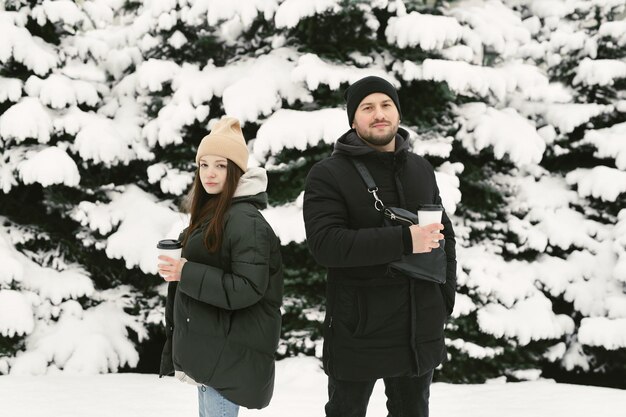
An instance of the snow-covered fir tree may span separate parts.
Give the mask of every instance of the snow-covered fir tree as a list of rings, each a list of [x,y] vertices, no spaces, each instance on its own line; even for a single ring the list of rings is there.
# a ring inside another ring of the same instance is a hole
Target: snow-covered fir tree
[[[398,87],[403,115],[402,126],[412,133],[412,149],[433,163],[445,207],[452,218],[458,238],[459,290],[456,309],[448,325],[449,362],[436,374],[439,379],[462,382],[501,377],[518,380],[547,376],[583,380],[597,374],[623,381],[626,350],[626,68],[626,30],[623,0],[557,1],[505,0],[429,1],[265,0],[243,1],[191,0],[149,1],[102,0],[78,1],[1,1],[0,70],[0,189],[0,259],[7,260],[0,269],[0,373],[43,373],[58,369],[101,373],[138,365],[139,356],[155,371],[164,286],[156,275],[156,240],[177,235],[187,221],[177,208],[192,178],[194,150],[213,122],[224,114],[241,119],[251,152],[251,163],[268,169],[271,207],[263,212],[281,238],[286,275],[283,338],[278,356],[298,354],[320,355],[325,277],[306,249],[301,211],[303,182],[311,165],[328,155],[336,138],[348,128],[342,96],[345,87],[365,75],[382,75]]]
[[[123,66],[120,60],[110,54],[116,38],[124,35],[115,31],[114,21],[120,18],[122,2],[96,1],[81,3],[66,1],[2,1],[0,11],[1,38],[0,43],[0,146],[2,150],[0,174],[1,201],[0,206],[0,315],[0,372],[16,374],[42,374],[61,369],[74,372],[111,372],[123,367],[135,368],[140,360],[136,344],[146,338],[147,316],[139,313],[146,302],[143,291],[147,286],[132,269],[127,269],[106,243],[81,224],[81,214],[87,206],[109,201],[127,172],[125,166],[133,159],[148,159],[149,152],[141,142],[136,104],[116,99],[109,76]],[[100,232],[104,234],[128,215],[126,207],[120,207],[112,222],[106,222],[104,210],[100,210]]]

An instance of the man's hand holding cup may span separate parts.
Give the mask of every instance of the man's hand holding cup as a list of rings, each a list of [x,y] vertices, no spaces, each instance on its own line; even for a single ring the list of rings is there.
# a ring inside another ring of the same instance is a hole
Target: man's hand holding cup
[[[441,224],[441,220],[443,211],[443,206],[436,204],[430,204],[428,205],[421,205],[418,211],[418,216],[419,224],[410,226],[410,230],[412,238],[413,248],[413,253],[429,253],[434,249],[440,247],[439,241],[445,238],[441,232],[445,227]]]

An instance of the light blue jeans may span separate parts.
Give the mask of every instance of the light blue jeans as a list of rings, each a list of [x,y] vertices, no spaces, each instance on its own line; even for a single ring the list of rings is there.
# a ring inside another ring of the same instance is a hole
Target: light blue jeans
[[[199,401],[199,417],[237,417],[239,409],[238,405],[231,402],[225,398],[213,388],[202,385],[198,387]]]

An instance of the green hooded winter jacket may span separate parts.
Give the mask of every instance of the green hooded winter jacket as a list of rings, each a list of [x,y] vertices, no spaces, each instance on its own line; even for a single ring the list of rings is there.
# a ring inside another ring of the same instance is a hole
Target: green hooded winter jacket
[[[268,405],[272,396],[274,381],[274,356],[280,336],[283,277],[279,239],[258,210],[267,206],[266,186],[267,182],[265,171],[259,168],[252,168],[243,176],[225,220],[223,245],[219,253],[209,253],[204,245],[203,238],[204,228],[194,231],[183,248],[182,256],[187,259],[182,271],[180,282],[169,283],[166,310],[166,343],[163,349],[160,376],[173,374],[175,370],[183,372],[197,382],[213,388],[230,401],[248,408],[262,408]]]

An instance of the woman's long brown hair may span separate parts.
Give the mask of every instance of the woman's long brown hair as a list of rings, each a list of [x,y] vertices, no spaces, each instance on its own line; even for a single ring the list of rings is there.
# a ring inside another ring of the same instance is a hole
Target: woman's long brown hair
[[[224,221],[225,214],[231,205],[233,196],[243,172],[239,167],[230,160],[227,160],[227,171],[226,180],[221,193],[217,194],[208,194],[203,187],[199,174],[199,167],[196,171],[192,186],[183,204],[183,211],[191,214],[190,223],[183,238],[182,244],[185,245],[193,232],[201,227],[208,217],[209,221],[204,233],[204,242],[206,247],[209,252],[215,252],[220,249],[223,241]]]

